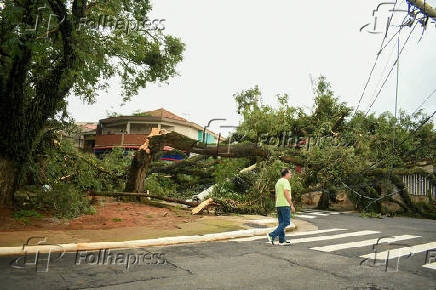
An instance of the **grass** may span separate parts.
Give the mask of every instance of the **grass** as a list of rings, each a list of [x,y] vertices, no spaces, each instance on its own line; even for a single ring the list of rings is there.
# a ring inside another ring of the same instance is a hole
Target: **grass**
[[[114,222],[120,222],[123,220],[120,218],[116,217],[112,219]]]
[[[154,216],[150,215],[146,215],[146,218],[152,218]]]

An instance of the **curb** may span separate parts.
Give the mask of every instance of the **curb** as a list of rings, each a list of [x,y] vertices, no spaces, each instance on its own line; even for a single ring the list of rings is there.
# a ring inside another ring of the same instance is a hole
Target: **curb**
[[[219,241],[231,239],[256,236],[263,235],[272,231],[276,228],[274,227],[270,227],[266,228],[242,230],[202,235],[168,237],[143,240],[137,240],[118,242],[101,242],[81,243],[59,244],[41,244],[32,246],[6,247],[0,247],[0,256],[20,255],[27,254],[80,251],[89,250],[112,249],[119,249],[145,247],[161,246],[165,246],[181,244],[206,242]],[[295,225],[291,221],[291,225],[286,228],[286,230],[295,229]]]

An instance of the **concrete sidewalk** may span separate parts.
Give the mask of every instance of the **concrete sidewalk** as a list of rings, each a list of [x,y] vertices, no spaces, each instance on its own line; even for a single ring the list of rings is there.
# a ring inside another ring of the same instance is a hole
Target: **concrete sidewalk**
[[[22,255],[26,252],[28,254],[55,252],[72,252],[86,250],[113,249],[123,249],[143,247],[161,246],[165,246],[181,244],[220,241],[238,238],[244,238],[264,235],[275,229],[276,225],[276,220],[272,219],[254,219],[246,219],[247,223],[256,223],[265,227],[260,228],[256,228],[200,235],[180,236],[175,236],[141,240],[133,240],[117,242],[99,242],[77,243],[51,244],[45,241],[42,243],[17,247],[0,247],[0,256],[15,255]],[[304,231],[313,230],[315,227],[309,223],[301,220],[293,220],[286,231],[292,231],[296,229],[296,223],[300,231]]]

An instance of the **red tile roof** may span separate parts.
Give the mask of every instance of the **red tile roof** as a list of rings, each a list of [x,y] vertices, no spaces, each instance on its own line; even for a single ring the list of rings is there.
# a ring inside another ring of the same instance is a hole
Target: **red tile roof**
[[[165,108],[161,108],[156,110],[144,112],[144,114],[151,115],[149,116],[156,117],[165,118],[177,120],[185,122],[187,122],[187,120],[169,111],[164,109]]]

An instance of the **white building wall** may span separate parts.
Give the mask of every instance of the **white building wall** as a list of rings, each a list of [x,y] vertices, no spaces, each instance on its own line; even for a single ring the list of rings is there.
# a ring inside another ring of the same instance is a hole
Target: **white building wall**
[[[174,124],[174,130],[175,132],[186,136],[192,139],[197,140],[198,140],[198,129],[177,124]]]

